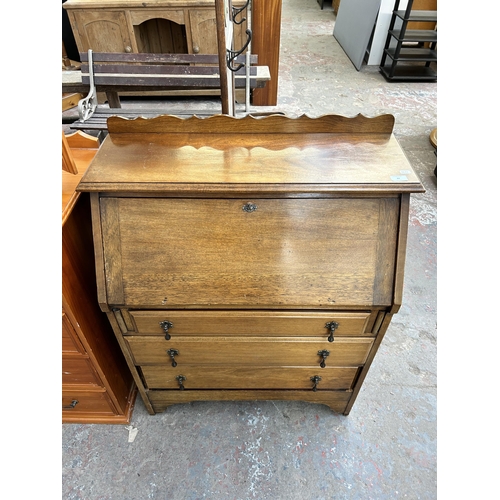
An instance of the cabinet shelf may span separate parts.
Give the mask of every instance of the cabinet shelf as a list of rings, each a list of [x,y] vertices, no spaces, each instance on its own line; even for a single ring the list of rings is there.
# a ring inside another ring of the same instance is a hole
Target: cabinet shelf
[[[422,48],[418,49],[402,49],[396,57],[396,49],[386,49],[386,54],[393,60],[397,58],[399,62],[400,61],[437,61],[437,52],[434,50]]]
[[[399,9],[400,0],[395,0],[395,4],[380,65],[380,72],[389,81],[437,81],[437,71],[429,66],[437,64],[437,30],[431,28],[437,21],[437,11],[427,10],[412,10],[413,0],[409,0],[405,10]],[[411,29],[407,29],[409,23],[424,23],[425,29],[416,29],[414,25],[410,25]]]
[[[426,66],[411,66],[400,66],[395,68],[391,77],[391,66],[385,66],[380,68],[382,74],[388,79],[392,81],[437,81],[437,72],[431,68]]]
[[[389,34],[397,40],[407,42],[437,42],[437,32],[433,30],[406,30],[401,36],[402,30],[389,30]]]
[[[405,21],[412,22],[437,22],[437,11],[419,10],[411,11],[407,17],[405,10],[399,10],[394,12],[396,16]]]

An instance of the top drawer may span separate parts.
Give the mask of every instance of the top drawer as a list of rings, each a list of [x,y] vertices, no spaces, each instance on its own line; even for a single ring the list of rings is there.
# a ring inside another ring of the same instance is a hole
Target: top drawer
[[[399,215],[399,198],[245,199],[118,198],[102,197],[100,203],[107,302],[110,306],[124,305],[131,308],[150,309],[179,308],[282,308],[319,309],[323,308],[387,306],[392,305]]]
[[[135,333],[143,335],[166,335],[160,323],[168,320],[168,333],[174,337],[187,335],[195,336],[206,335],[227,336],[231,335],[254,336],[299,336],[303,337],[316,336],[323,336],[328,337],[331,329],[325,325],[333,323],[333,336],[359,336],[366,333],[370,334],[368,328],[371,316],[370,312],[332,312],[326,313],[294,311],[287,312],[251,311],[129,311],[135,327]]]

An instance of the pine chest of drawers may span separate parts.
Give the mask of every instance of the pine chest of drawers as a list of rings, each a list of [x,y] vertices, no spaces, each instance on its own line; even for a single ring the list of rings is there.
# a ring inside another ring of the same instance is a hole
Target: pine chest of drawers
[[[110,321],[149,412],[154,414],[173,404],[193,401],[277,399],[306,401],[328,405],[335,411],[348,415],[392,317],[401,305],[410,193],[424,190],[392,133],[394,119],[390,114],[373,118],[327,115],[319,118],[274,116],[235,118],[221,115],[203,119],[164,116],[148,120],[108,119],[109,134],[77,189],[91,193],[99,304]]]

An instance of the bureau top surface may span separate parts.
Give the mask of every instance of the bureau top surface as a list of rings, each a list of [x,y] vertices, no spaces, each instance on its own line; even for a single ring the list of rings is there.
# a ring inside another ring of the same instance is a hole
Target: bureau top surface
[[[423,187],[394,136],[385,125],[379,134],[373,120],[364,117],[346,118],[326,114],[323,119],[272,117],[257,120],[251,117],[240,119],[219,115],[210,119],[163,117],[159,120],[126,120],[121,118],[108,120],[109,133],[78,187],[79,191],[119,193],[182,193],[199,195],[225,192],[282,193],[368,192],[424,192]],[[340,118],[340,125],[334,121]]]

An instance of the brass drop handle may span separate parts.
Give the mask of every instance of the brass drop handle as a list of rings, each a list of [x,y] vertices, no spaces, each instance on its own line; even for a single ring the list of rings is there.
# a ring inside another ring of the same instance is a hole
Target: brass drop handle
[[[176,375],[176,380],[178,381],[179,385],[179,390],[184,390],[185,388],[183,384],[183,382],[187,380],[187,378],[186,377],[182,375],[178,375],[177,377]]]
[[[165,333],[165,340],[170,340],[171,336],[169,333],[169,329],[174,327],[173,323],[167,320],[163,321],[162,320],[159,324],[164,331]]]
[[[167,352],[167,353],[170,357],[172,361],[172,367],[176,367],[177,366],[177,362],[175,360],[175,356],[178,355],[179,355],[179,351],[175,349],[169,349]]]
[[[314,385],[313,385],[312,389],[315,393],[317,390],[317,385],[322,379],[320,376],[316,375],[312,377],[310,377],[310,379]]]
[[[72,400],[71,404],[67,406],[63,406],[63,409],[71,409],[75,408],[75,406],[80,402],[77,400]]]
[[[325,363],[327,357],[329,356],[330,352],[331,351],[325,350],[320,350],[319,349],[318,354],[321,358],[320,366],[321,368],[325,368],[326,364]]]
[[[329,329],[330,330],[330,334],[328,338],[329,343],[334,341],[334,335],[333,337],[334,332],[339,326],[340,325],[336,322],[332,321],[325,324],[325,328]]]

